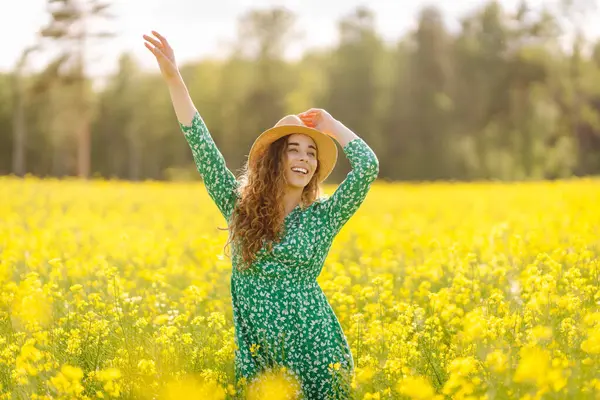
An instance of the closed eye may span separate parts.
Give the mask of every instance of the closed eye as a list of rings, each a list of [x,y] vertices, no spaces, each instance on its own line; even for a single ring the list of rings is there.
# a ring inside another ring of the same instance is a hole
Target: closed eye
[[[296,148],[290,148],[287,150],[292,151],[298,152],[298,149]],[[312,152],[307,153],[310,155],[314,157],[316,157],[316,153],[311,151]]]

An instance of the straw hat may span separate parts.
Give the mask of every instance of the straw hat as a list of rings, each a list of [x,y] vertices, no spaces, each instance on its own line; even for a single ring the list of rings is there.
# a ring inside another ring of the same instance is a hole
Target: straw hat
[[[277,122],[275,126],[265,131],[257,137],[252,146],[248,157],[250,165],[253,165],[257,160],[267,149],[269,145],[278,139],[284,136],[297,133],[308,135],[313,139],[317,146],[317,158],[319,165],[319,174],[318,181],[323,182],[331,173],[337,161],[338,153],[337,147],[332,137],[322,132],[312,128],[307,127],[297,115],[287,115]]]

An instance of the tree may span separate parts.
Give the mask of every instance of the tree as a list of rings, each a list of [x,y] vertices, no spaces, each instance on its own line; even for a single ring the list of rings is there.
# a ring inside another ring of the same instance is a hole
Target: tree
[[[385,149],[380,153],[380,175],[393,179],[410,179],[414,177],[416,166],[411,158],[413,153],[415,138],[411,131],[409,105],[412,100],[408,92],[409,83],[408,66],[411,51],[406,40],[399,40],[390,55],[390,76],[387,91],[388,99],[386,105],[387,111],[382,118],[382,135],[385,142]]]
[[[122,54],[118,63],[119,67],[117,73],[109,80],[105,89],[99,99],[100,111],[100,119],[92,131],[99,134],[94,135],[94,145],[93,154],[99,157],[103,162],[102,172],[108,175],[124,176],[131,180],[138,180],[141,176],[141,149],[142,145],[136,123],[144,117],[136,115],[136,104],[141,103],[139,72],[137,65],[131,56],[127,54]]]
[[[506,114],[509,107],[507,64],[508,49],[511,43],[510,34],[501,5],[494,0],[463,19],[461,31],[453,42],[454,75],[452,89],[454,104],[453,116],[454,128],[461,145],[464,170],[477,171],[471,178],[488,178],[492,176],[490,150],[494,147],[492,142],[497,119]]]
[[[383,141],[380,131],[380,116],[377,108],[381,94],[378,86],[377,77],[379,63],[382,51],[382,43],[376,32],[373,12],[365,7],[358,7],[351,13],[341,20],[338,26],[339,32],[339,44],[332,54],[331,62],[327,70],[327,87],[322,100],[323,108],[327,109],[335,118],[340,120],[351,129],[359,133],[373,148],[377,152],[383,150]],[[337,169],[332,174],[332,178],[341,178],[343,174],[338,173]]]
[[[286,96],[291,89],[287,66],[283,56],[286,48],[293,40],[297,32],[294,30],[295,16],[291,11],[281,7],[276,7],[264,10],[253,10],[242,16],[239,25],[239,46],[241,58],[252,62],[252,82],[243,100],[242,108],[238,110],[241,124],[238,128],[239,139],[236,143],[236,149],[235,160],[241,160],[258,134],[274,125],[277,121],[283,117],[286,110]]]
[[[76,84],[77,94],[76,102],[77,118],[75,122],[77,142],[77,175],[82,178],[89,178],[91,161],[90,157],[91,151],[90,129],[91,107],[85,60],[85,52],[89,39],[104,39],[114,36],[108,32],[89,32],[89,23],[95,20],[112,18],[108,12],[109,4],[98,0],[48,0],[48,10],[51,16],[49,24],[40,31],[41,37],[50,39],[62,47],[59,59],[63,60],[68,68],[66,72]]]
[[[453,120],[457,137],[461,144],[460,154],[469,178],[488,179],[493,177],[512,178],[523,178],[543,174],[542,161],[536,160],[550,154],[553,149],[548,146],[557,131],[553,126],[555,116],[548,87],[548,68],[556,35],[556,30],[553,19],[545,12],[533,13],[524,1],[512,15],[504,11],[498,1],[491,1],[462,20],[463,28],[454,41],[453,52],[455,71],[453,82],[454,113]]]
[[[411,100],[408,106],[410,133],[415,136],[411,142],[414,146],[411,157],[418,172],[413,177],[420,180],[427,179],[446,179],[452,175],[451,164],[452,147],[451,132],[449,126],[452,103],[449,94],[450,71],[449,38],[443,23],[440,11],[433,7],[426,7],[421,12],[418,26],[413,36],[414,48],[410,57],[408,69],[409,78],[408,91]]]
[[[562,104],[568,109],[567,116],[570,130],[577,143],[578,163],[575,174],[585,175],[599,169],[600,163],[597,159],[597,153],[600,142],[598,130],[599,126],[589,126],[589,114],[599,113],[598,106],[598,94],[589,94],[582,83],[584,79],[584,59],[583,54],[586,40],[582,28],[585,24],[585,20],[592,15],[597,6],[596,2],[592,0],[560,0],[557,18],[561,16],[566,23],[565,31],[570,32],[572,37],[569,70],[567,77],[564,83],[566,87],[562,89],[571,94],[568,102]],[[588,114],[587,122],[584,114]],[[590,112],[590,108],[597,110]]]
[[[14,108],[13,117],[13,163],[12,167],[13,173],[17,176],[24,176],[26,169],[25,150],[27,137],[27,133],[25,113],[26,94],[27,90],[25,85],[23,76],[30,54],[39,48],[36,44],[24,49],[15,67],[12,78]]]

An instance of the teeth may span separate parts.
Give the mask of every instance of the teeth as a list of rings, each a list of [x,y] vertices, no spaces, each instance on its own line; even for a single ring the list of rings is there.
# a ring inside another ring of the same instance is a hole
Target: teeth
[[[307,174],[308,172],[307,170],[302,168],[295,167],[291,169],[296,172],[300,172],[304,174]]]

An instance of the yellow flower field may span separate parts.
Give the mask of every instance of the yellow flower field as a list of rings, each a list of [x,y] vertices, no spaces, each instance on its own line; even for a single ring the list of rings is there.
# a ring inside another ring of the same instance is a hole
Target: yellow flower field
[[[357,367],[353,385],[358,399],[600,399],[600,181],[578,181],[507,184],[431,184],[413,185],[376,183],[361,208],[339,233],[319,280],[348,337]],[[253,385],[233,381],[234,336],[229,291],[231,265],[223,250],[226,239],[225,223],[201,183],[140,183],[0,178],[0,399],[282,399],[293,390],[281,371],[274,371]]]

